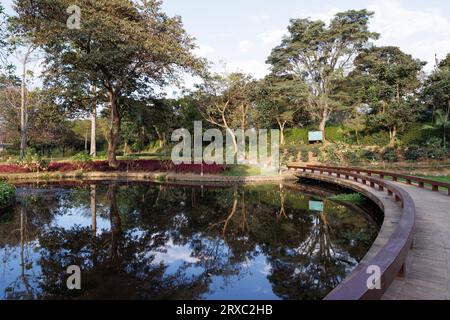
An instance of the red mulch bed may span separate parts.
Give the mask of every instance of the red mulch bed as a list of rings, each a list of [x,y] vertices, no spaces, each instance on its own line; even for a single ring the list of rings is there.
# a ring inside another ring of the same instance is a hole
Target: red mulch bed
[[[51,162],[46,171],[51,172],[65,172],[74,171],[82,169],[86,171],[113,172],[124,172],[128,171],[137,172],[146,172],[167,171],[181,173],[196,173],[200,174],[202,169],[202,165],[198,164],[186,164],[176,165],[171,161],[147,160],[132,160],[128,161],[119,161],[119,166],[117,169],[109,167],[107,161],[97,161],[88,163],[72,162]],[[12,165],[0,165],[0,173],[26,173],[33,172],[33,170],[17,165],[10,164]],[[213,164],[203,164],[203,168],[203,172],[207,174],[218,174],[224,172],[226,166]]]

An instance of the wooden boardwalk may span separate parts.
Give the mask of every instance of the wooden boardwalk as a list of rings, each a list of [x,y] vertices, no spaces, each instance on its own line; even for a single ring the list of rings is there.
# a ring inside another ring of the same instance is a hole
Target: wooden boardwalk
[[[407,192],[414,201],[415,209],[415,225],[413,245],[406,258],[404,274],[394,280],[382,297],[383,300],[450,300],[450,191],[446,192],[440,191],[433,187],[434,191],[402,182],[390,182]],[[317,176],[318,180],[323,180],[325,175],[314,173],[309,175]],[[345,180],[342,176],[338,178],[336,174],[330,174],[329,178]]]
[[[450,197],[446,194],[442,192],[434,192],[401,183],[395,184],[407,191],[414,200],[416,208],[416,226],[414,234],[414,244],[412,249],[408,254],[406,266],[406,272],[403,278],[397,278],[391,285],[385,294],[382,299],[393,300],[450,300]]]

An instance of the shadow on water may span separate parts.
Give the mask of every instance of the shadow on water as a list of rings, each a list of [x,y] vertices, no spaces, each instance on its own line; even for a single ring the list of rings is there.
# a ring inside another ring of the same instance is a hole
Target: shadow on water
[[[371,218],[379,214],[373,206],[365,207],[331,201],[317,190],[299,189],[290,185],[241,186],[236,185],[223,187],[179,186],[145,183],[92,182],[87,184],[59,185],[23,185],[19,187],[17,204],[11,212],[2,214],[0,218],[0,298],[7,299],[263,299],[321,299],[344,279],[364,256],[379,232],[379,223]],[[67,277],[66,268],[71,265],[81,266],[81,290],[68,290],[66,283]]]

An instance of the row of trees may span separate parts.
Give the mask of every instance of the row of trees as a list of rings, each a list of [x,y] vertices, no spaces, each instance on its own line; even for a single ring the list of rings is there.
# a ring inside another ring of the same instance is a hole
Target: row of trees
[[[7,55],[17,48],[27,48],[22,55],[23,69],[21,77],[14,76],[9,67],[4,68],[0,82],[0,94],[3,98],[0,107],[3,128],[9,122],[9,132],[19,133],[23,157],[29,131],[28,120],[43,134],[52,131],[67,137],[73,130],[64,129],[69,120],[88,115],[91,119],[91,154],[95,155],[97,118],[99,118],[107,144],[107,156],[111,166],[117,166],[116,153],[120,144],[126,149],[141,149],[152,140],[158,140],[161,148],[165,146],[174,128],[191,127],[194,120],[204,120],[212,127],[216,127],[233,135],[232,129],[265,128],[278,127],[281,131],[281,143],[284,144],[284,130],[288,127],[316,125],[323,131],[329,122],[344,125],[354,132],[357,140],[361,130],[385,130],[389,132],[391,146],[395,145],[398,135],[413,121],[434,122],[433,127],[442,130],[445,148],[450,106],[450,55],[438,64],[432,74],[427,76],[423,71],[425,63],[392,46],[376,47],[370,41],[378,39],[379,34],[370,31],[369,26],[373,13],[366,10],[352,10],[336,14],[329,23],[307,19],[292,19],[288,28],[289,33],[268,57],[267,62],[271,67],[270,74],[259,80],[243,73],[217,74],[210,72],[206,61],[194,55],[195,41],[185,32],[180,17],[168,17],[161,9],[161,1],[78,1],[82,12],[81,29],[68,29],[66,9],[71,3],[67,0],[57,0],[50,6],[47,1],[15,0],[16,15],[7,20],[3,17],[1,24],[4,41],[0,43],[4,63]],[[157,95],[157,89],[180,82],[185,73],[201,77],[203,81],[180,99],[174,101]],[[28,62],[31,52],[39,52],[45,62],[42,89],[27,90]],[[39,121],[32,120],[33,112],[41,116]]]

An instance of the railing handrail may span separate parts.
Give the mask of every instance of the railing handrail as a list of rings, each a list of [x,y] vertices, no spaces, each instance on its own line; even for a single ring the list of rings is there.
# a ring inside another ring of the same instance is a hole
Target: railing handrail
[[[301,166],[288,166],[289,169],[294,169],[306,171],[323,173],[334,174],[338,177],[344,176],[347,180],[351,178],[366,185],[368,181],[371,187],[379,186],[379,190],[387,190],[389,194],[394,196],[396,201],[400,201],[403,209],[403,211],[397,226],[389,239],[373,258],[359,265],[350,276],[345,279],[341,284],[325,297],[326,300],[349,300],[372,299],[380,299],[389,286],[394,280],[404,266],[407,254],[412,244],[415,224],[415,205],[413,200],[409,194],[401,188],[399,188],[392,183],[382,179],[350,172],[351,171],[340,170],[329,168],[299,167]],[[381,289],[369,289],[367,282],[369,277],[368,270],[368,266],[379,266],[381,273]]]
[[[366,169],[362,168],[352,167],[323,166],[323,165],[307,165],[307,167],[321,169],[319,168],[328,169],[333,169],[345,171],[353,171],[357,173],[375,174],[381,176],[379,178],[392,177],[394,182],[398,182],[398,179],[405,179],[407,184],[413,185],[413,183],[417,183],[417,186],[424,189],[426,184],[431,185],[433,191],[438,191],[440,187],[447,188],[449,196],[450,194],[450,183],[442,182],[426,178],[396,173],[387,171]],[[298,166],[287,166],[293,168]]]

